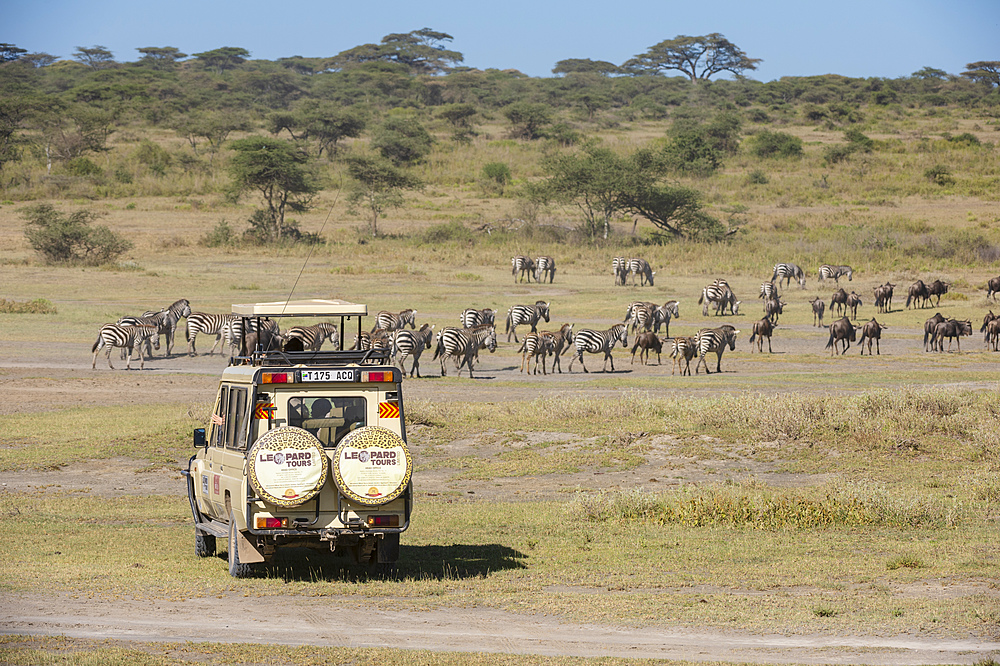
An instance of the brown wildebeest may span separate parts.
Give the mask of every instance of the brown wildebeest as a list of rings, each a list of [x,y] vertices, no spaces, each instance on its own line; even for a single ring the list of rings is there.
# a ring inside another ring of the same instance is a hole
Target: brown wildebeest
[[[939,313],[935,313],[934,316],[925,321],[924,330],[924,348],[925,352],[928,351],[928,344],[933,334],[935,328],[937,324],[945,321],[945,318]]]
[[[857,308],[863,304],[862,300],[853,290],[847,297],[845,304],[846,308],[851,311],[851,317],[857,319]]]
[[[892,311],[892,304],[893,290],[896,285],[888,282],[875,288],[874,289],[874,295],[875,305],[879,313],[888,313]]]
[[[998,317],[990,310],[984,317],[980,332],[986,333],[989,323]],[[988,334],[984,336],[984,344],[986,343],[988,338]]]
[[[777,297],[765,300],[764,305],[764,310],[765,316],[776,324],[778,320],[778,316],[783,313],[783,307],[787,304],[781,301]]]
[[[991,345],[993,351],[998,351],[998,346],[1000,346],[1000,318],[992,319],[987,326],[984,338],[988,345]]]
[[[777,324],[772,322],[767,316],[753,324],[752,329],[752,333],[749,339],[751,346],[751,353],[753,350],[753,343],[756,337],[758,351],[762,353],[763,339],[766,337],[768,341],[769,353],[773,353],[771,346],[771,338],[773,331]]]
[[[987,298],[991,298],[996,302],[996,295],[1000,290],[1000,276],[996,277],[990,278],[987,284]]]
[[[909,287],[907,300],[905,305],[908,310],[912,302],[914,308],[917,308],[917,299],[921,299],[921,307],[929,298],[928,289],[924,282],[918,279],[916,282]]]
[[[680,368],[681,361],[684,360],[685,366],[682,370],[682,376],[686,374],[691,376],[690,366],[690,362],[697,353],[697,345],[694,337],[675,337],[672,341],[672,347],[671,356],[674,360],[671,374],[673,375],[676,368]]]
[[[943,352],[943,342],[945,338],[949,338],[949,352],[951,349],[952,340],[957,341],[957,351],[961,353],[960,344],[960,337],[963,335],[972,336],[972,327],[971,320],[960,321],[953,319],[949,319],[936,325],[932,336],[931,345],[932,349]]]
[[[813,301],[811,303],[814,316],[814,326],[823,326],[823,320],[826,307],[825,301],[818,297]]]
[[[835,355],[838,351],[837,342],[843,343],[843,350],[839,353],[844,354],[850,346],[850,343],[856,341],[856,328],[851,322],[849,318],[845,316],[841,319],[834,322],[829,326],[830,332],[830,336],[826,348],[831,349],[831,355]]]
[[[927,300],[929,303],[930,297],[937,296],[935,307],[939,306],[941,296],[949,291],[949,284],[937,279],[927,287]]]
[[[831,296],[830,308],[831,314],[834,312],[835,304],[840,314],[846,314],[846,303],[848,294],[842,287]]]
[[[876,353],[880,356],[879,342],[882,330],[887,329],[888,326],[878,323],[874,317],[873,319],[863,325],[859,345],[861,348],[861,355],[864,355],[864,350],[866,339],[870,356],[871,354],[872,341],[875,341]]]
[[[662,349],[662,344],[659,338],[655,333],[649,332],[642,332],[637,336],[636,341],[632,349],[632,358],[630,364],[634,364],[635,353],[640,348],[640,359],[643,365],[647,365],[648,355],[650,350],[654,350],[657,354],[658,360],[658,364],[660,364],[660,356]]]

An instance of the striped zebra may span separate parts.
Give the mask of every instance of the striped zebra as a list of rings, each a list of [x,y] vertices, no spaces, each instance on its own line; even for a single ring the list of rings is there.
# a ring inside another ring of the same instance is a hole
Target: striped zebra
[[[672,348],[670,356],[673,360],[671,375],[674,375],[676,369],[680,368],[682,376],[686,375],[691,376],[690,366],[690,362],[695,356],[698,350],[698,346],[694,337],[676,337],[672,339]],[[683,360],[685,367],[680,367]]]
[[[648,280],[650,286],[654,286],[654,281],[655,271],[652,271],[650,265],[646,260],[639,258],[633,258],[628,261],[627,272],[632,275],[632,284],[635,285],[635,278],[638,274],[640,278],[640,286],[644,286]]]
[[[820,282],[824,281],[831,278],[835,280],[839,285],[839,278],[846,275],[849,281],[852,281],[853,272],[852,267],[845,265],[836,266],[832,265],[820,265],[818,272],[818,278]]]
[[[122,326],[155,326],[158,332],[155,338],[156,343],[155,348],[160,349],[159,333],[165,329],[164,322],[167,316],[166,310],[162,310],[158,312],[149,311],[140,316],[125,316],[118,319],[116,324]],[[150,359],[154,358],[152,352],[153,347],[152,340],[148,338],[143,341],[142,345],[145,349]],[[126,356],[126,352],[123,347],[121,354],[122,361]],[[140,356],[142,352],[140,348]]]
[[[705,359],[706,354],[714,351],[717,355],[717,372],[721,372],[721,358],[727,345],[729,349],[734,351],[737,337],[740,331],[728,324],[712,329],[701,329],[695,337],[699,361],[696,365],[695,375],[703,363],[707,374],[711,374]]]
[[[622,346],[627,348],[628,344],[627,337],[627,330],[625,324],[617,324],[604,331],[598,331],[591,329],[582,329],[575,334],[574,343],[576,352],[570,363],[568,371],[571,371],[574,362],[579,359],[585,373],[590,372],[586,369],[583,359],[584,352],[597,354],[603,352],[605,356],[602,371],[606,371],[607,361],[611,360],[611,369],[614,373],[614,366],[612,352],[616,344],[620,341]]]
[[[710,303],[715,305],[715,315],[725,314],[726,307],[730,308],[730,314],[737,315],[741,301],[737,300],[732,290],[725,279],[716,279],[714,282],[703,289],[702,295],[699,299],[698,304],[703,304],[703,316],[708,316],[708,309]]]
[[[513,275],[515,284],[525,277],[530,284],[531,277],[535,275],[536,269],[535,263],[530,257],[519,255],[511,258],[512,270],[512,277]]]
[[[188,352],[190,356],[195,356],[196,352],[195,346],[197,334],[216,335],[215,342],[208,355],[213,355],[217,346],[224,342],[223,330],[226,324],[232,321],[237,316],[230,314],[212,314],[200,312],[193,312],[187,317],[186,328],[186,339],[189,345]]]
[[[130,369],[131,359],[135,349],[139,349],[140,369],[144,369],[144,357],[141,350],[143,344],[150,341],[158,351],[160,347],[157,326],[144,324],[134,325],[106,324],[100,330],[97,338],[92,347],[93,356],[92,369],[96,369],[96,359],[102,348],[107,348],[106,354],[109,368],[114,369],[111,360],[111,351],[115,346],[127,351],[127,362],[126,369]]]
[[[786,286],[790,286],[790,283],[793,278],[799,283],[801,289],[805,289],[805,276],[803,271],[798,265],[791,263],[779,263],[774,266],[772,276],[769,280],[773,282],[777,279],[778,286],[781,286],[782,279],[786,281]]]
[[[547,356],[554,353],[555,347],[555,340],[552,334],[548,333],[529,333],[524,337],[521,348],[518,350],[522,355],[522,359],[520,371],[524,373],[526,364],[528,374],[531,374],[531,359],[534,358],[535,362],[535,369],[534,374],[537,374],[537,368],[540,362],[543,367],[543,375],[547,375],[545,360]]]
[[[419,359],[424,349],[430,349],[432,340],[434,336],[432,325],[425,323],[418,331],[409,331],[402,329],[395,332],[392,342],[392,348],[391,352],[399,367],[405,375],[404,361],[409,355],[412,359],[412,364],[409,376],[413,377],[415,372],[417,379],[421,377],[419,371]]]
[[[679,318],[679,301],[673,300],[669,300],[664,305],[657,308],[654,313],[653,332],[658,334],[660,326],[664,325],[664,336],[669,338],[669,326],[671,318]]]
[[[553,281],[556,270],[555,260],[549,256],[538,256],[535,261],[535,270],[534,275],[536,282],[544,281],[547,274],[550,285]]]
[[[496,309],[485,308],[480,310],[472,308],[466,308],[459,317],[463,328],[471,328],[484,325],[494,325],[495,321]]]
[[[160,323],[158,334],[165,336],[166,346],[166,357],[171,355],[177,327],[180,319],[191,315],[190,302],[186,299],[179,299],[163,310],[158,311],[148,311],[143,313],[143,316],[152,316],[164,311],[166,315]]]
[[[463,366],[468,366],[470,379],[471,378],[473,365],[480,349],[488,348],[491,353],[495,352],[497,343],[495,326],[481,326],[469,329],[462,329],[451,327],[443,329],[439,335],[437,347],[434,358],[440,358],[441,368],[441,376],[446,376],[446,369],[445,364],[448,357],[456,360],[456,371],[459,377]]]
[[[615,277],[615,285],[625,285],[628,272],[628,264],[629,260],[624,257],[614,257],[612,260],[612,266],[613,274]]]
[[[405,309],[397,314],[383,310],[378,313],[372,331],[378,329],[382,329],[389,332],[401,329],[409,324],[412,330],[415,330],[415,324],[416,310],[410,309]]]
[[[292,339],[301,342],[301,351],[319,351],[325,341],[329,339],[333,341],[335,349],[339,347],[339,329],[334,323],[322,322],[312,326],[296,326],[289,329],[285,335],[286,350],[289,350],[289,345],[299,346],[299,343],[292,343]]]
[[[244,318],[239,316],[233,316],[231,320],[223,325],[223,336],[230,347],[230,357],[236,354],[237,350],[241,350],[245,332],[257,332],[262,329],[271,336],[280,338],[280,329],[277,321],[271,319],[247,318],[246,331],[244,331]],[[253,349],[247,352],[252,353]]]
[[[553,357],[553,372],[558,368],[559,373],[562,374],[560,358],[563,353],[569,349],[569,345],[574,341],[573,324],[562,324],[562,326],[559,331],[554,332],[548,331],[542,331],[541,334],[551,336],[554,342]]]
[[[633,301],[628,305],[623,323],[628,324],[631,322],[631,330],[634,334],[636,331],[636,315],[638,310],[645,308],[654,309],[658,306],[654,303],[646,301]]]
[[[367,351],[373,349],[390,349],[392,342],[390,333],[381,328],[377,328],[370,332],[362,332],[355,336],[351,350]]]
[[[759,298],[764,299],[765,301],[773,297],[777,298],[778,292],[778,288],[774,282],[769,281],[761,284],[759,294]]]
[[[516,333],[516,326],[523,324],[527,324],[531,326],[531,331],[536,333],[538,321],[543,318],[546,323],[550,321],[549,303],[544,301],[538,300],[534,306],[516,305],[510,308],[507,315],[505,332],[509,343],[512,334],[515,343],[519,342]]]

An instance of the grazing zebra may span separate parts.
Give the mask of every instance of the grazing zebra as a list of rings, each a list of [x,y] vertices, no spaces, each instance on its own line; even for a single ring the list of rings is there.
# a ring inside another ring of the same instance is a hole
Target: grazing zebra
[[[574,338],[573,329],[573,325],[568,323],[562,325],[559,331],[555,332],[546,331],[542,331],[541,334],[551,336],[554,342],[553,357],[553,370],[555,371],[557,367],[560,374],[562,373],[560,358],[563,353],[568,349]]]
[[[535,369],[534,374],[537,374],[537,368],[539,364],[539,357],[541,357],[541,363],[543,367],[543,375],[547,375],[545,361],[545,357],[555,352],[555,340],[551,333],[529,333],[524,337],[521,348],[519,350],[522,354],[521,372],[525,371],[526,364],[528,373],[531,374],[531,359],[534,358],[535,362]]]
[[[112,348],[117,347],[127,351],[127,362],[126,369],[130,369],[131,360],[134,350],[138,347],[140,362],[140,369],[144,369],[144,357],[140,347],[146,342],[151,340],[154,347],[159,350],[159,343],[158,328],[153,325],[132,325],[106,324],[100,329],[97,339],[92,347],[93,356],[92,369],[96,369],[96,360],[101,348],[107,347],[106,354],[109,368],[114,369],[111,360],[111,354]]]
[[[814,326],[823,326],[823,320],[826,307],[825,301],[821,298],[818,297],[811,302],[812,308],[814,315]]]
[[[616,343],[620,341],[622,346],[627,348],[628,344],[627,337],[627,330],[625,324],[617,324],[604,331],[597,331],[590,329],[582,329],[575,334],[574,341],[576,353],[570,362],[568,371],[571,371],[574,361],[579,359],[585,373],[590,372],[586,369],[583,359],[584,352],[591,353],[605,353],[603,371],[606,371],[607,363],[610,359],[612,372],[614,372],[614,368],[612,352]]]
[[[513,334],[515,344],[519,342],[516,333],[516,326],[523,324],[527,324],[531,326],[531,331],[536,333],[538,320],[543,319],[547,322],[550,322],[549,303],[542,301],[537,301],[534,306],[517,305],[513,306],[509,309],[506,321],[506,330],[508,343]]]
[[[631,350],[632,356],[630,365],[634,363],[636,351],[640,349],[640,359],[643,365],[647,365],[650,350],[654,350],[657,354],[657,365],[661,364],[662,342],[655,333],[646,331],[641,333],[636,337],[636,341]]]
[[[415,324],[416,310],[410,309],[405,309],[397,314],[384,310],[379,312],[376,316],[376,322],[371,331],[381,329],[390,332],[404,328],[408,323],[412,329],[415,330]]]
[[[548,276],[550,284],[553,282],[556,269],[555,260],[549,256],[540,256],[535,261],[535,270],[534,275],[536,283],[540,281],[544,282],[546,275]]]
[[[845,303],[846,308],[852,312],[851,317],[857,320],[857,308],[863,305],[862,299],[853,291],[847,295]]]
[[[288,330],[285,335],[286,344],[294,339],[301,342],[302,351],[319,351],[326,340],[329,339],[333,341],[335,348],[339,348],[339,334],[338,327],[331,323],[323,322],[312,326],[295,326]]]
[[[166,310],[162,310],[154,313],[148,313],[141,316],[127,316],[119,318],[116,324],[122,326],[154,326],[157,330],[155,349],[160,350],[159,337],[159,332],[163,330],[163,324],[167,316]],[[151,360],[153,356],[152,351],[153,344],[151,338],[147,338],[142,341],[142,346],[144,346]],[[121,358],[125,360],[126,350],[122,348]],[[142,351],[140,347],[140,356],[142,355]]]
[[[471,308],[466,308],[459,317],[463,328],[471,328],[484,325],[494,325],[496,310],[494,309],[486,308],[479,310]]]
[[[680,364],[683,359],[685,366],[681,371],[682,376],[686,375],[691,376],[690,366],[690,362],[697,353],[698,347],[695,338],[691,337],[675,337],[672,341],[671,359],[673,357],[672,376],[676,369],[680,368]]]
[[[772,322],[770,318],[766,317],[753,324],[752,331],[749,341],[751,344],[751,354],[753,351],[753,344],[756,338],[758,350],[762,354],[763,338],[767,338],[769,349],[769,353],[773,353],[771,346],[771,338],[774,330],[778,324]]]
[[[818,271],[818,278],[820,282],[824,281],[831,278],[835,280],[839,285],[839,278],[846,275],[849,281],[852,281],[853,272],[852,267],[845,265],[834,266],[832,265],[821,265]]]
[[[761,284],[759,298],[765,299],[765,301],[773,297],[777,297],[778,289],[774,282],[769,281]]]
[[[200,312],[193,312],[187,317],[186,328],[186,339],[189,345],[189,356],[195,356],[196,352],[195,346],[197,334],[216,335],[215,342],[208,355],[213,355],[216,347],[223,343],[225,325],[237,317],[231,314],[212,314]]]
[[[648,262],[641,258],[633,258],[628,260],[627,269],[627,273],[632,275],[632,284],[635,285],[635,278],[638,274],[640,278],[640,286],[644,286],[648,280],[649,286],[654,286],[654,281],[655,271],[652,271]]]
[[[148,311],[143,313],[143,316],[154,316],[160,313],[165,313],[165,317],[162,318],[159,326],[158,335],[164,335],[166,343],[166,354],[169,358],[172,352],[172,348],[178,323],[181,318],[190,316],[191,312],[189,301],[186,299],[179,299],[163,310],[158,311]]]
[[[703,289],[702,295],[699,299],[698,304],[703,304],[703,316],[708,316],[708,308],[710,303],[715,303],[716,315],[723,314],[728,305],[731,314],[736,315],[738,311],[741,301],[736,300],[735,296],[725,279],[716,279],[713,283]]]
[[[773,283],[777,278],[777,283],[780,287],[782,280],[786,280],[786,286],[790,286],[790,283],[793,278],[799,283],[801,289],[805,289],[805,278],[803,270],[797,265],[792,263],[779,263],[774,266],[772,277],[770,279]]]
[[[612,261],[612,267],[615,278],[615,285],[625,285],[628,272],[628,260],[623,257],[614,257]]]
[[[433,333],[433,326],[425,323],[418,331],[407,331],[403,329],[396,331],[393,338],[392,356],[398,359],[397,363],[405,375],[404,362],[407,356],[412,356],[412,364],[409,377],[413,377],[415,372],[417,378],[420,378],[419,367],[419,359],[424,349],[430,349]]]
[[[535,275],[536,269],[534,261],[530,257],[519,255],[511,258],[512,268],[512,273],[515,283],[519,282],[522,278],[526,278],[529,284],[533,275]]]
[[[443,329],[439,335],[438,344],[434,358],[440,358],[441,368],[441,376],[446,376],[446,370],[445,363],[448,358],[454,358],[456,362],[456,370],[459,377],[463,366],[467,366],[469,370],[469,375],[472,379],[473,360],[478,358],[479,349],[488,348],[491,353],[495,352],[497,343],[495,326],[480,326],[469,329],[462,329],[451,327]]]
[[[727,345],[734,352],[737,337],[740,331],[732,326],[727,324],[713,329],[701,329],[695,337],[699,361],[696,365],[695,375],[703,363],[707,374],[711,374],[704,356],[714,351],[717,355],[717,373],[721,373],[721,358]]]

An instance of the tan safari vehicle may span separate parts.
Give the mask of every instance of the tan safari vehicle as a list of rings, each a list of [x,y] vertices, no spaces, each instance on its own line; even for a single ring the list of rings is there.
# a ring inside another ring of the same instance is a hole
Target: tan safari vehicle
[[[230,574],[236,578],[252,575],[256,564],[268,561],[280,547],[308,547],[352,556],[357,561],[391,566],[398,560],[400,535],[408,527],[412,507],[411,462],[404,429],[400,370],[392,365],[387,350],[345,351],[287,351],[254,343],[255,335],[244,335],[242,348],[222,374],[209,426],[194,431],[195,452],[184,472],[195,526],[195,551],[201,558],[215,555],[218,539],[226,539]],[[336,299],[233,305],[233,314],[242,317],[243,331],[267,330],[270,323],[285,317],[339,319],[339,350],[344,350],[345,327],[357,325],[358,334],[368,307]]]

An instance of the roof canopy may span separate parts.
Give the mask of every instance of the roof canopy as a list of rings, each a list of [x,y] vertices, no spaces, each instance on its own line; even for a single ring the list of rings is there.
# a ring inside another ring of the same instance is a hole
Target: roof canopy
[[[303,300],[245,304],[233,304],[232,309],[232,314],[253,317],[296,317],[313,316],[320,317],[343,316],[364,316],[368,314],[366,305],[353,303],[342,300],[307,299]]]

